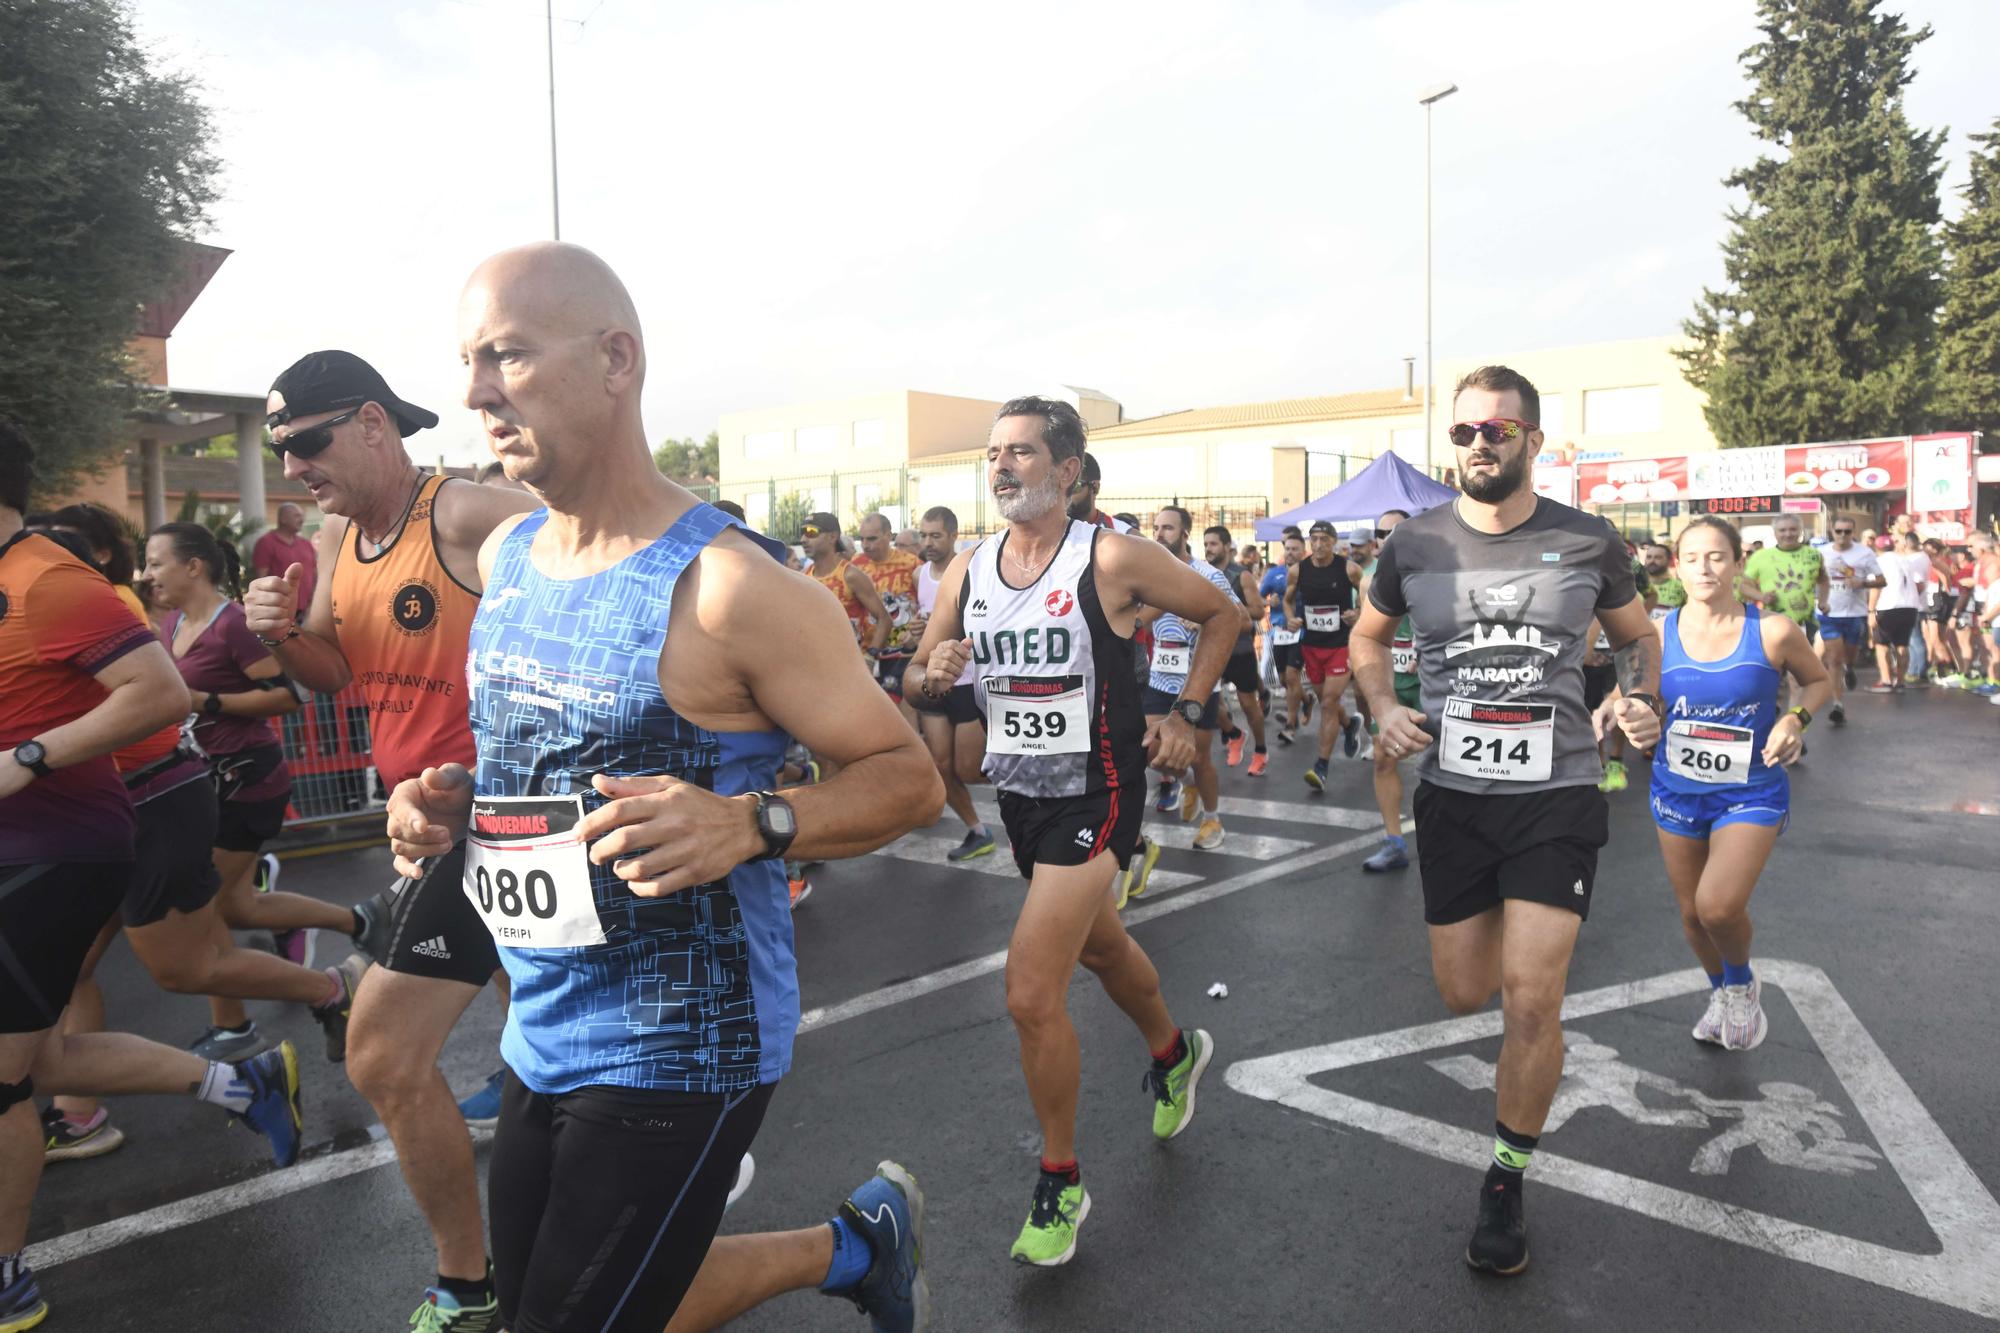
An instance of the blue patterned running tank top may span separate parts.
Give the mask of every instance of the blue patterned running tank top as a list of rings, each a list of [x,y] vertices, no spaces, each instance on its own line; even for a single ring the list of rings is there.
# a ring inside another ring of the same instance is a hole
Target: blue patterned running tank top
[[[1687,656],[1679,635],[1680,608],[1671,611],[1662,624],[1661,696],[1664,707],[1664,731],[1653,766],[1653,786],[1685,795],[1717,791],[1719,786],[1756,786],[1788,783],[1784,769],[1770,770],[1761,757],[1776,719],[1780,673],[1766,658],[1761,635],[1761,611],[1746,605],[1742,632],[1730,655],[1715,661],[1700,661]],[[1724,775],[1712,766],[1731,757],[1727,746],[1681,744],[1682,737],[1698,741],[1718,727],[1749,731],[1747,762],[1739,771]]]
[[[467,676],[471,722],[478,749],[476,794],[481,797],[582,795],[586,812],[606,803],[590,786],[593,775],[670,775],[729,796],[772,787],[789,738],[781,732],[712,732],[677,715],[659,690],[658,667],[678,577],[733,519],[702,503],[681,516],[653,543],[605,570],[577,579],[553,579],[535,570],[529,548],[548,511],[531,513],[503,540],[471,631]],[[607,865],[590,867],[591,891],[605,942],[570,948],[499,948],[513,988],[501,1053],[529,1089],[551,1095],[594,1084],[697,1093],[730,1092],[778,1080],[788,1069],[800,1005],[787,888],[781,862],[741,864],[724,879],[659,898],[636,897]],[[744,528],[767,551],[774,544]]]

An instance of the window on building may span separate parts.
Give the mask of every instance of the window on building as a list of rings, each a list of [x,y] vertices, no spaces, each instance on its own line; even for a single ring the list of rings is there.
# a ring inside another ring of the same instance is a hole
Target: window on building
[[[745,434],[742,438],[743,457],[747,460],[768,459],[777,457],[784,452],[785,436],[784,431],[765,431]]]
[[[886,442],[886,422],[881,419],[856,420],[853,424],[853,443],[855,450],[882,448]]]
[[[811,426],[797,428],[794,439],[796,451],[801,455],[830,453],[838,449],[838,428],[833,426]]]
[[[1656,385],[1590,390],[1584,392],[1584,431],[1591,435],[1630,434],[1658,432],[1661,421],[1660,387]]]
[[[1553,445],[1564,443],[1567,430],[1563,396],[1559,394],[1544,394],[1540,400],[1540,427],[1543,432],[1546,444]]]

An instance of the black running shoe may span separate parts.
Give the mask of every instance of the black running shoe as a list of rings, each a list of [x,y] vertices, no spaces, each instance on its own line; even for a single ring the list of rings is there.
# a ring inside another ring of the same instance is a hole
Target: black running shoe
[[[1828,715],[1830,724],[1836,726],[1844,726],[1846,719],[1843,705],[1836,703],[1831,708]]]
[[[389,887],[355,905],[353,910],[361,926],[351,937],[357,949],[372,961],[382,961],[388,956],[392,934],[394,906],[401,891],[409,884],[409,880],[399,879]]]
[[[1466,1262],[1475,1270],[1506,1276],[1516,1275],[1525,1270],[1528,1262],[1528,1251],[1523,1213],[1522,1189],[1519,1183],[1489,1182],[1482,1184],[1476,1227],[1466,1252]]]
[[[1351,759],[1357,756],[1359,750],[1362,718],[1357,714],[1349,715],[1342,727],[1342,751],[1344,756]]]
[[[1851,691],[1857,688],[1857,680],[1854,668],[1850,664],[1843,667],[1845,688]]]

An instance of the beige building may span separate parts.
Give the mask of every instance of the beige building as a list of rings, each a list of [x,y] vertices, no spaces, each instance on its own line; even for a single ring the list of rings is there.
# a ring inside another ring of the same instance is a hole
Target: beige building
[[[1702,397],[1681,376],[1669,337],[1441,359],[1431,448],[1425,446],[1423,388],[1407,373],[1403,387],[1187,409],[1126,421],[1116,399],[1072,386],[1061,392],[1083,412],[1104,480],[1100,501],[1105,510],[1140,509],[1176,498],[1233,527],[1262,514],[1282,512],[1330,489],[1383,452],[1392,450],[1415,465],[1441,472],[1454,464],[1448,441],[1451,386],[1462,373],[1489,360],[1503,361],[1526,375],[1540,389],[1548,458],[1646,457],[1707,451],[1717,446],[1702,417]],[[968,532],[989,527],[983,471],[983,445],[997,402],[900,391],[838,402],[728,414],[719,422],[722,495],[741,502],[754,525],[791,506],[833,510],[846,522],[871,508],[895,509],[898,522],[936,503],[951,506]]]

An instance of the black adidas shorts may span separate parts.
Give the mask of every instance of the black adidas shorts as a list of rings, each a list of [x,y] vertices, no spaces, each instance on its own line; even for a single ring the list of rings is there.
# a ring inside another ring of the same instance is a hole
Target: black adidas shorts
[[[998,793],[1003,825],[1010,841],[1017,867],[1024,878],[1032,878],[1034,865],[1079,866],[1105,853],[1113,854],[1120,869],[1126,866],[1138,843],[1144,813],[1146,786],[1142,775],[1122,788],[1071,798],[1034,798],[1003,790]]]
[[[466,850],[462,841],[447,853],[430,860],[421,879],[405,882],[395,901],[388,955],[377,961],[389,971],[410,976],[457,981],[481,988],[500,966],[496,943],[462,888]]]
[[[1469,794],[1423,782],[1412,797],[1427,924],[1447,925],[1479,915],[1508,899],[1524,899],[1563,908],[1587,918],[1599,850],[1608,842],[1608,804],[1595,785],[1579,785],[1519,793]]]

